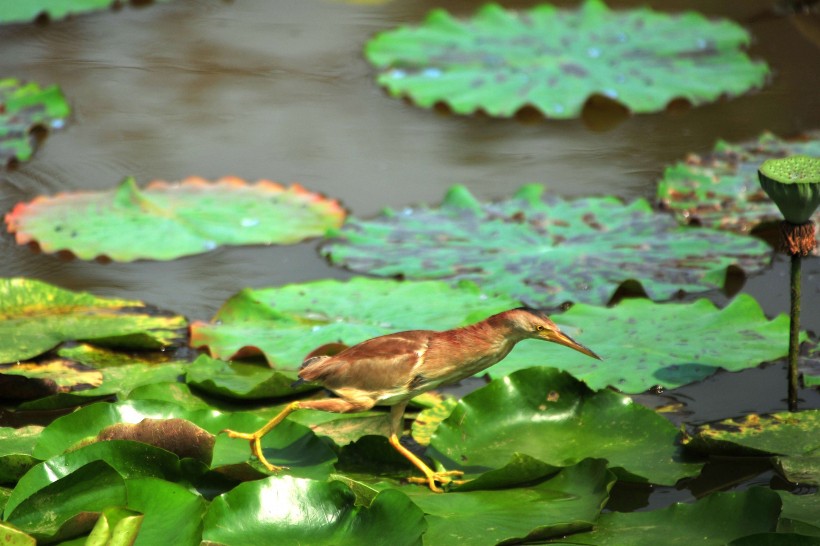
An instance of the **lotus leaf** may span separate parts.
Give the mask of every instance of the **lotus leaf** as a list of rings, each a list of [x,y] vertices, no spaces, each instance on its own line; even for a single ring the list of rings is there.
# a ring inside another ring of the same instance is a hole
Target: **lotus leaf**
[[[338,203],[294,185],[288,188],[264,179],[251,185],[235,177],[222,178],[213,183],[192,176],[175,184],[155,180],[142,190],[138,188],[133,178],[126,178],[116,189],[105,192],[77,192],[37,198],[29,203],[19,203],[6,217],[8,231],[15,233],[17,244],[37,243],[44,252],[68,251],[82,259],[102,257],[125,262],[141,259],[168,260],[188,255],[210,251],[221,245],[292,243],[323,235],[327,229],[340,226],[346,214]]]
[[[122,2],[118,0],[16,0],[4,3],[0,14],[0,23],[12,23],[29,22],[44,14],[52,20],[57,20],[73,15],[110,8],[114,5]],[[153,0],[157,2],[166,2],[170,0]],[[131,0],[134,4],[139,3],[135,0]]]
[[[522,453],[556,466],[569,466],[589,457],[606,458],[618,477],[627,481],[672,485],[682,478],[696,474],[702,465],[681,462],[681,453],[676,443],[678,434],[674,426],[653,411],[632,402],[629,398],[607,390],[594,392],[568,374],[552,368],[539,367],[519,371],[491,383],[463,398],[451,414],[437,429],[431,440],[431,456],[438,459],[444,456],[446,468],[456,465],[472,473],[502,466],[513,453]]]
[[[33,466],[38,462],[32,455],[33,449],[43,427],[33,425],[19,428],[0,427],[0,483],[14,483]]]
[[[308,385],[293,388],[292,385],[298,378],[295,372],[279,372],[263,366],[238,362],[230,362],[214,359],[206,355],[201,355],[188,368],[186,374],[186,383],[208,393],[226,397],[242,399],[260,399],[290,395],[315,388]]]
[[[172,344],[178,337],[177,330],[186,326],[186,320],[180,316],[162,316],[139,301],[99,298],[88,293],[68,291],[43,282],[22,278],[0,279],[0,362],[14,362],[38,356],[66,340],[92,340],[135,348],[145,347],[156,348]]]
[[[323,344],[341,341],[349,345],[377,336],[403,330],[418,329],[443,330],[476,322],[490,315],[519,305],[516,300],[504,297],[489,297],[472,283],[460,283],[453,287],[441,281],[407,282],[361,278],[353,278],[348,281],[324,280],[264,289],[245,289],[227,301],[210,323],[195,322],[191,326],[191,345],[195,347],[207,346],[212,356],[229,359],[261,352],[276,369],[296,370],[307,354]]]
[[[761,488],[753,488],[742,492],[715,493],[691,504],[677,503],[660,510],[626,513],[613,512],[604,514],[597,521],[595,530],[585,533],[574,534],[565,540],[558,539],[550,542],[579,545],[584,544],[592,545],[627,544],[633,546],[655,546],[661,536],[663,545],[674,546],[689,546],[693,544],[708,546],[722,546],[735,539],[759,533],[771,532],[775,530],[782,504],[776,492]]]
[[[679,227],[671,217],[654,213],[644,199],[625,204],[612,197],[567,200],[543,193],[541,185],[523,186],[510,200],[481,204],[463,186],[452,187],[439,208],[419,207],[398,213],[390,211],[372,221],[350,219],[334,239],[323,245],[322,251],[334,264],[382,276],[403,276],[410,279],[472,280],[489,292],[511,296],[537,308],[555,307],[567,301],[607,304],[620,285],[629,280],[638,281],[652,299],[666,299],[681,291],[698,292],[723,286],[728,266],[738,266],[753,273],[769,262],[770,248],[761,241],[715,230]]]
[[[62,127],[70,112],[70,108],[59,88],[55,85],[42,89],[36,82],[23,83],[15,79],[0,78],[0,165],[4,165],[11,160],[28,161],[33,153],[34,136],[30,133],[36,128],[57,129]],[[9,7],[4,5],[0,13],[0,21]]]
[[[433,545],[453,544],[470,545],[529,542],[591,529],[608,497],[609,490],[615,479],[602,460],[586,459],[536,483],[510,489],[477,490],[466,492],[455,491],[443,496],[422,488],[404,488],[411,500],[425,512],[428,527],[423,543]]]
[[[738,25],[726,20],[710,20],[697,13],[665,14],[646,8],[612,12],[601,0],[586,0],[577,10],[563,10],[547,3],[525,11],[506,10],[495,4],[485,5],[471,20],[459,20],[439,8],[430,13],[423,25],[402,27],[379,34],[366,45],[365,56],[379,69],[378,82],[394,96],[408,96],[419,106],[429,108],[442,101],[458,114],[470,114],[480,109],[493,116],[509,117],[525,106],[535,108],[549,118],[577,118],[590,96],[605,96],[638,113],[662,111],[674,99],[684,99],[696,105],[713,101],[722,96],[734,96],[763,85],[769,69],[765,63],[751,61],[740,49],[749,43],[749,34]]]
[[[180,484],[172,483],[156,478],[147,477],[138,479],[130,479],[125,482],[128,498],[127,507],[145,515],[141,525],[135,546],[151,546],[161,544],[199,544],[202,534],[202,520],[206,511],[206,502],[202,497]]]
[[[9,524],[5,523],[0,523],[0,532],[2,534],[5,546],[37,546],[37,540],[29,535]]]
[[[737,371],[786,356],[788,352],[789,319],[784,314],[769,322],[756,300],[742,293],[721,310],[706,298],[690,303],[669,303],[659,304],[643,299],[625,299],[612,308],[578,304],[561,314],[552,317],[562,329],[591,348],[604,359],[600,362],[557,345],[528,341],[520,342],[507,358],[488,371],[495,378],[519,369],[545,364],[565,370],[595,389],[612,386],[626,393],[641,393],[656,385],[671,389],[703,379],[721,369]]]
[[[164,383],[160,382],[139,386],[129,392],[125,399],[134,400],[145,400],[164,401],[191,410],[213,408],[215,405],[210,405],[201,398],[192,392],[189,386],[185,383],[173,382]]]
[[[135,511],[119,507],[111,507],[104,509],[88,537],[85,546],[123,546],[133,544],[138,535],[144,516]]]
[[[809,535],[820,538],[820,496],[817,492],[807,495],[798,495],[783,491],[778,491],[781,497],[783,508],[778,526],[778,531],[787,532],[798,532],[804,535]]]
[[[736,144],[720,141],[712,152],[703,156],[691,155],[684,161],[667,168],[658,188],[658,198],[663,206],[673,211],[681,222],[695,222],[705,226],[745,232],[762,223],[782,219],[779,210],[761,187],[758,178],[758,169],[765,160],[803,154],[820,156],[820,131],[814,131],[794,139],[781,139],[770,133],[765,133],[755,140]],[[820,212],[814,214],[815,221],[820,220]]]
[[[377,494],[369,506],[355,506],[356,497],[348,487],[339,481],[324,482],[281,476],[273,476],[265,479],[242,484],[213,500],[205,517],[203,540],[236,546],[277,543],[288,544],[335,545],[390,544],[396,546],[421,544],[421,536],[426,527],[423,512],[402,493],[391,489]]]

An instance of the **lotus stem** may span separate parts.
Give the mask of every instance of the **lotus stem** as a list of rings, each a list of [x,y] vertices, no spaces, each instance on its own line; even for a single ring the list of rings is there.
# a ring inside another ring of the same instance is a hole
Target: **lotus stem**
[[[791,298],[790,315],[789,352],[788,363],[788,407],[791,412],[797,411],[798,407],[798,362],[800,322],[801,276],[802,255],[799,252],[791,255],[791,277],[790,294]]]

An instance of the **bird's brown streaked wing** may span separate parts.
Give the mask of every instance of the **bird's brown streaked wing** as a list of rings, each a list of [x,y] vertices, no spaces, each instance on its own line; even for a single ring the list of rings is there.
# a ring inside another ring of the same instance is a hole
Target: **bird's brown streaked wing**
[[[374,338],[356,345],[321,363],[324,369],[320,383],[331,391],[337,388],[354,388],[371,391],[391,390],[406,384],[412,380],[413,369],[426,350],[428,342],[433,332],[429,331],[409,331]]]

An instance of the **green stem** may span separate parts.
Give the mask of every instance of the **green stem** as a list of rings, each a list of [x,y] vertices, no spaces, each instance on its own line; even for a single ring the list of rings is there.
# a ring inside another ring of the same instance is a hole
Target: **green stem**
[[[790,293],[791,297],[790,320],[789,354],[788,375],[788,403],[789,411],[797,411],[798,399],[798,354],[799,348],[801,281],[801,267],[802,259],[799,253],[791,255],[791,282]]]

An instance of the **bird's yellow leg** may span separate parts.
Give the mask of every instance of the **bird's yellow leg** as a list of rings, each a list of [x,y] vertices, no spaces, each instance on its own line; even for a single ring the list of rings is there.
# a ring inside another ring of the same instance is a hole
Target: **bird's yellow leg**
[[[437,472],[433,470],[418,457],[408,449],[401,445],[398,434],[401,429],[401,425],[404,411],[408,402],[403,402],[396,405],[391,408],[391,433],[388,439],[390,444],[401,454],[417,467],[426,477],[420,478],[411,477],[407,480],[412,483],[426,483],[433,492],[440,493],[445,491],[437,486],[437,482],[446,485],[451,483],[455,485],[465,484],[464,480],[454,480],[453,477],[459,477],[463,475],[463,471],[441,471]]]
[[[252,433],[244,433],[226,429],[222,431],[226,433],[230,438],[241,439],[249,440],[252,454],[271,472],[276,472],[285,468],[271,464],[264,456],[261,447],[261,438],[263,437],[284,420],[290,413],[303,407],[299,401],[295,401],[285,406],[287,407],[269,421],[263,427]]]

